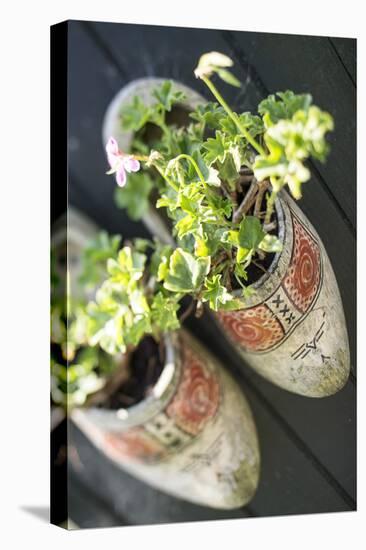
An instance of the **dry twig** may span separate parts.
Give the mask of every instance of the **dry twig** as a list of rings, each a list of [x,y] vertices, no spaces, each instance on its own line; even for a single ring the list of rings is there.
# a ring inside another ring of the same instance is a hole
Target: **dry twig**
[[[234,213],[233,218],[233,223],[238,223],[241,219],[251,207],[254,204],[258,190],[258,185],[257,180],[253,178],[252,182],[243,200],[237,209]]]

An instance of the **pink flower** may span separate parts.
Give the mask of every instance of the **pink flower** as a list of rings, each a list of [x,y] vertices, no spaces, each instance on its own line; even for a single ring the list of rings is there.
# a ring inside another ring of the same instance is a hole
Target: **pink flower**
[[[131,155],[125,154],[120,151],[116,139],[112,137],[110,137],[106,146],[107,157],[111,169],[107,174],[116,173],[116,178],[117,184],[121,187],[125,186],[127,178],[126,172],[130,173],[139,171],[140,167],[139,161]]]

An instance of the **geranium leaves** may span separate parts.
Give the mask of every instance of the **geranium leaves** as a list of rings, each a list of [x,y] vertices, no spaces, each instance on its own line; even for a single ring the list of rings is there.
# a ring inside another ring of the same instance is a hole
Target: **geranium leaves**
[[[304,164],[305,160],[311,157],[324,161],[328,152],[328,145],[325,139],[326,133],[333,129],[333,119],[328,113],[321,111],[317,106],[312,106],[305,110],[296,111],[290,119],[286,120],[282,119],[268,127],[264,135],[264,139],[268,149],[269,153],[265,155],[257,155],[253,167],[256,178],[260,181],[269,177],[275,192],[279,191],[287,183],[294,198],[298,199],[302,196],[301,184],[310,179],[310,171]]]
[[[53,401],[67,407],[82,405],[89,394],[101,388],[104,383],[104,375],[112,371],[115,367],[115,362],[98,348],[93,349],[88,346],[88,329],[91,319],[87,309],[87,299],[81,290],[94,291],[107,276],[106,263],[108,256],[115,260],[118,254],[119,244],[121,239],[119,235],[110,236],[104,231],[98,234],[87,245],[83,251],[80,261],[82,274],[78,280],[66,285],[61,295],[56,293],[53,286],[51,297],[51,392]],[[78,281],[80,287],[75,286]]]
[[[163,125],[165,121],[165,113],[170,112],[173,106],[178,103],[184,101],[185,97],[183,92],[175,90],[173,82],[167,80],[153,91],[153,96],[157,101],[152,105],[146,106],[139,96],[135,96],[132,100],[130,104],[124,106],[121,111],[121,121],[123,129],[130,131],[138,132],[149,122],[157,124],[159,126]]]
[[[223,108],[216,103],[210,102],[206,103],[198,106],[194,111],[190,113],[190,117],[194,120],[201,123],[205,126],[207,125],[210,129],[216,129],[220,124],[221,119],[225,116],[225,112]]]
[[[203,160],[212,171],[213,167],[216,171],[217,178],[228,183],[230,187],[234,186],[239,177],[239,171],[245,156],[242,152],[242,148],[240,144],[241,138],[236,139],[220,131],[216,131],[214,138],[208,138],[203,144]]]
[[[219,175],[219,171],[212,166],[205,162],[204,158],[198,150],[197,150],[192,153],[192,157],[195,161],[201,172],[206,183],[213,186],[218,187],[220,186],[221,182]],[[197,180],[197,175],[195,178],[193,174],[194,170],[191,165],[191,170],[190,175],[192,180]]]
[[[124,107],[121,112],[121,117],[122,125],[123,129],[133,131],[137,131],[141,129],[149,120],[151,116],[151,109],[145,105],[143,101],[137,96],[135,96],[132,101],[129,105]]]
[[[269,234],[266,234],[258,246],[259,249],[265,252],[274,253],[281,252],[283,247],[282,248],[282,244],[280,240],[277,236]]]
[[[282,251],[282,243],[276,235],[267,233],[266,228],[272,227],[274,206],[277,194],[286,184],[294,198],[301,197],[301,185],[311,177],[306,162],[310,157],[324,161],[328,151],[325,134],[333,128],[333,117],[311,104],[311,94],[296,94],[288,90],[268,97],[259,104],[257,113],[232,111],[210,79],[214,74],[229,84],[238,85],[238,80],[229,71],[233,64],[230,58],[218,52],[211,52],[201,57],[195,71],[196,76],[204,81],[217,101],[199,105],[189,115],[193,122],[186,126],[167,125],[165,116],[182,97],[175,92],[171,82],[164,83],[153,93],[156,103],[151,107],[148,119],[161,127],[161,137],[153,142],[154,154],[149,155],[146,165],[151,173],[155,172],[156,180],[146,180],[139,193],[137,183],[128,190],[124,197],[120,196],[120,205],[131,210],[136,220],[146,209],[153,184],[158,195],[156,207],[166,209],[172,225],[172,234],[178,248],[153,255],[154,275],[164,291],[180,296],[189,293],[215,310],[237,308],[240,300],[232,297],[232,288],[241,289],[241,299],[248,296],[250,265],[259,261],[262,267],[265,254],[274,254]],[[146,123],[146,111],[135,101],[130,116],[141,137]],[[135,204],[129,195],[134,189],[139,198]],[[245,192],[250,189],[253,194],[245,204]],[[144,127],[139,125],[145,119]]]
[[[312,100],[312,96],[309,94],[294,94],[294,92],[288,90],[284,92],[279,92],[275,95],[270,95],[259,104],[258,108],[258,112],[262,115],[267,127],[277,122],[282,119],[291,119],[296,112],[300,110],[307,111],[311,104]]]
[[[97,236],[88,243],[82,254],[81,262],[82,266],[82,272],[78,281],[87,288],[92,288],[101,283],[106,273],[106,262],[108,258],[116,258],[121,239],[120,235],[109,236],[106,231],[100,231]]]
[[[254,115],[249,112],[245,112],[237,116],[241,125],[248,130],[253,137],[263,133],[264,126],[261,117]],[[237,126],[230,116],[226,115],[220,119],[219,124],[222,130],[225,134],[233,139],[238,140],[238,130]]]
[[[126,246],[118,252],[117,260],[110,258],[107,261],[107,269],[112,282],[120,283],[127,287],[142,278],[146,260],[146,256],[144,254],[134,251],[130,247]]]
[[[217,131],[214,138],[210,138],[202,145],[205,151],[204,158],[205,162],[210,166],[217,161],[223,163],[225,159],[228,152],[228,141],[223,133],[219,131]]]
[[[219,310],[221,305],[224,305],[234,300],[233,296],[227,291],[226,287],[221,284],[222,275],[214,275],[210,278],[206,278],[205,281],[204,290],[202,293],[202,302],[209,302],[210,308],[215,311]]]
[[[230,230],[224,233],[223,240],[227,243],[236,248],[236,261],[241,267],[236,266],[236,272],[241,278],[246,279],[246,269],[250,263],[256,251],[261,250],[267,252],[276,252],[282,249],[281,243],[276,236],[267,234],[263,229],[259,219],[253,216],[245,216],[241,222],[238,230]]]
[[[210,269],[210,257],[202,257],[196,258],[191,254],[179,248],[177,248],[170,257],[169,270],[165,278],[164,285],[165,288],[173,292],[184,293],[188,293],[199,289]]]
[[[179,325],[177,314],[179,307],[179,296],[168,292],[162,288],[157,287],[156,292],[147,292],[146,275],[155,277],[160,274],[160,278],[165,277],[168,271],[168,258],[171,251],[169,247],[145,241],[143,248],[155,248],[151,263],[146,255],[129,246],[125,246],[119,251],[117,259],[111,258],[107,260],[107,268],[109,275],[97,291],[95,301],[88,304],[88,322],[87,331],[89,344],[93,346],[98,345],[109,354],[124,353],[129,346],[137,346],[143,336],[147,334],[152,334],[158,338],[163,332],[176,329]],[[159,253],[160,263],[156,260]],[[166,264],[166,272],[162,269]]]
[[[159,292],[154,298],[151,308],[152,314],[152,322],[153,326],[163,327],[164,331],[170,331],[178,329],[180,325],[177,315],[179,308],[179,304],[175,298],[171,298],[164,296],[162,292]]]
[[[228,231],[224,234],[223,239],[235,247],[255,251],[265,236],[265,232],[263,230],[259,219],[253,216],[245,216],[241,222],[238,230],[232,230]]]
[[[260,222],[259,219],[253,216],[245,216],[240,225],[238,235],[238,241],[240,246],[244,248],[256,250],[265,235]]]
[[[184,101],[185,97],[184,93],[180,91],[175,91],[172,81],[164,81],[161,86],[157,88],[153,91],[153,95],[157,100],[159,105],[166,111],[170,112],[174,104]]]
[[[194,252],[197,257],[215,256],[217,252],[223,244],[222,238],[224,233],[225,233],[225,229],[221,227],[217,228],[215,224],[202,224],[202,236],[198,235],[195,239],[194,248]]]
[[[88,396],[103,387],[105,380],[105,376],[111,373],[116,366],[115,360],[97,348],[86,347],[78,351],[77,362],[68,365],[60,364],[55,358],[51,357],[51,390],[52,400],[68,408],[76,406],[80,406],[84,404]]]

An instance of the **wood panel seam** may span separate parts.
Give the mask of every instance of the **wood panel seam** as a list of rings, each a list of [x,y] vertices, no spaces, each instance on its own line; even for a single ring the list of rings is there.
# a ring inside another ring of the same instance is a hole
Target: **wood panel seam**
[[[328,40],[333,51],[336,56],[350,79],[354,87],[357,89],[357,85],[352,75],[345,64],[338,50],[331,37],[328,37]]]

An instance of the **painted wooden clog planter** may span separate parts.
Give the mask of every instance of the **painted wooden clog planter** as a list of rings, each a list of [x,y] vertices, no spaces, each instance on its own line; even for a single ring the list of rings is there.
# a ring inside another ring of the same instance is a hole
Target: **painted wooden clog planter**
[[[122,130],[120,112],[123,107],[131,103],[135,96],[139,96],[147,107],[156,101],[152,94],[153,90],[166,80],[162,78],[149,77],[134,80],[120,90],[114,98],[108,107],[104,118],[102,131],[103,145],[104,147],[110,136],[114,136],[122,151],[129,151],[133,137],[133,131]],[[145,225],[152,234],[159,238],[161,242],[169,244],[174,244],[171,234],[154,205],[151,204],[147,212],[143,215],[142,220]],[[180,105],[183,110],[190,111],[206,101],[200,94],[190,88],[179,82],[172,80],[175,90],[184,93],[185,97],[184,101]]]
[[[115,410],[103,408],[103,402],[97,406],[75,407],[70,414],[71,418],[99,449],[131,474],[156,488],[181,498],[212,507],[227,509],[242,506],[252,498],[257,488],[260,472],[260,455],[255,425],[249,406],[242,392],[232,378],[216,360],[187,332],[181,331],[165,337],[166,359],[164,368],[149,397],[128,409]],[[68,224],[62,223],[55,227],[52,243],[59,259],[59,274],[64,276],[66,252],[64,243],[68,243],[68,263],[72,296],[80,296],[83,290],[78,283],[81,268],[80,259],[83,248],[98,232],[98,227],[78,210],[71,208],[68,213]],[[53,416],[58,422],[57,413],[62,410],[55,406]]]
[[[101,407],[78,408],[73,411],[72,419],[99,449],[126,471],[156,488],[173,495],[195,503],[215,508],[228,509],[240,507],[250,501],[256,490],[259,478],[259,449],[255,426],[249,406],[241,391],[232,378],[212,356],[188,333],[182,331],[166,337],[166,360],[164,368],[151,394],[143,401],[127,409],[112,410]]]
[[[283,252],[277,253],[267,273],[252,285],[255,291],[247,300],[242,310],[230,312],[219,312],[214,316],[225,334],[250,366],[264,377],[280,387],[299,394],[311,397],[322,397],[330,395],[342,388],[348,379],[350,368],[349,345],[342,303],[336,279],[326,251],[317,233],[306,217],[287,193],[283,192],[277,201],[276,208],[279,225],[279,236],[283,244]]]
[[[251,367],[268,380],[289,391],[311,397],[323,397],[333,394],[343,387],[349,377],[350,363],[348,338],[342,303],[336,279],[323,243],[308,219],[287,193],[282,192],[276,206],[279,228],[279,236],[283,243],[282,253],[277,253],[267,273],[252,285],[256,292],[248,300],[242,310],[231,312],[222,312],[213,315],[228,340]],[[122,130],[119,115],[121,108],[130,102],[136,94],[148,105],[153,101],[152,91],[163,79],[150,78],[133,81],[119,92],[108,109],[104,120],[103,133],[104,143],[111,134],[116,137],[123,150],[129,151],[133,134]],[[172,243],[171,232],[152,205],[143,220],[148,229],[162,241]],[[175,82],[175,86],[186,93],[186,107],[193,109],[205,100],[193,90]]]

